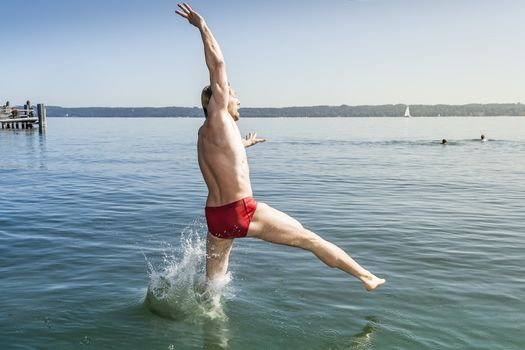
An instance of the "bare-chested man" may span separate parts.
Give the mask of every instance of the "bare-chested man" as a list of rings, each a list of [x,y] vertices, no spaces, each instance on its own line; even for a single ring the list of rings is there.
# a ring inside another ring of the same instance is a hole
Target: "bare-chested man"
[[[225,62],[219,46],[203,18],[187,4],[183,3],[177,13],[199,29],[204,46],[205,59],[210,75],[210,85],[203,89],[201,99],[206,119],[198,134],[198,161],[209,192],[205,210],[208,227],[206,271],[208,280],[213,280],[224,276],[227,272],[229,257],[234,238],[255,237],[269,242],[297,247],[310,251],[330,267],[335,267],[359,279],[369,292],[385,282],[362,267],[341,249],[335,245],[326,241],[313,232],[306,229],[297,221],[286,214],[263,203],[257,203],[253,197],[245,148],[266,140],[257,138],[255,133],[242,138],[236,122],[240,118],[239,111],[240,103],[235,92],[228,82]]]

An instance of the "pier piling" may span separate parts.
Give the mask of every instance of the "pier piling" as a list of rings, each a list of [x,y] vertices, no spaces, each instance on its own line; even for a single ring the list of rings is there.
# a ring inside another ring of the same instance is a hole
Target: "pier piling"
[[[46,116],[46,112],[44,104],[38,104],[37,106],[37,110],[39,125],[39,133],[43,133],[45,132],[47,127]]]

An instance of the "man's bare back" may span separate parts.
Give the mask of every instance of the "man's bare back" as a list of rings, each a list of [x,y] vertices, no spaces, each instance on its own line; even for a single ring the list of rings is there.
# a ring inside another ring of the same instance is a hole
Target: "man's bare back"
[[[233,89],[229,85],[223,56],[218,44],[201,16],[184,3],[178,5],[180,9],[177,13],[199,29],[204,46],[206,64],[210,73],[210,86],[205,87],[201,96],[206,119],[199,131],[198,144],[198,156],[200,168],[209,191],[205,209],[208,226],[206,272],[208,279],[212,281],[226,275],[229,257],[234,238],[245,237],[255,237],[269,242],[297,247],[311,252],[328,266],[337,268],[359,279],[369,292],[385,282],[362,267],[340,248],[303,227],[299,222],[286,214],[263,203],[257,203],[253,197],[245,148],[266,140],[256,138],[256,134],[250,134],[243,140],[236,122],[240,117],[238,110],[240,104]]]

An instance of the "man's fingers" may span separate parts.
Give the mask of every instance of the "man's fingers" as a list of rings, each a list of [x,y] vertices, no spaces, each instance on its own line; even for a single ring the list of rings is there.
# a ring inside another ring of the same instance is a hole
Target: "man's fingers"
[[[191,12],[193,12],[193,9],[190,7],[192,6],[190,6],[186,3],[183,4],[188,8],[188,10]]]
[[[245,137],[246,140],[250,140],[256,143],[262,142],[266,142],[268,140],[264,138],[262,139],[258,139],[256,138],[257,134],[256,132],[249,132]]]
[[[186,15],[188,15],[190,12],[188,9],[183,6],[183,4],[179,4],[181,3],[178,4],[179,8],[181,8]]]
[[[182,11],[177,10],[175,10],[176,13],[185,18],[186,18],[189,16],[185,13],[180,12]]]
[[[186,3],[182,3],[182,6],[188,14],[192,12],[192,11],[188,4]]]

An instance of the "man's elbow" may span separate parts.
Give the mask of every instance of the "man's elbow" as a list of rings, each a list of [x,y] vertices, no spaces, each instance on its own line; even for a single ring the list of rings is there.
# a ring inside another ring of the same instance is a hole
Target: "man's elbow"
[[[222,58],[217,58],[214,63],[215,69],[218,70],[224,70],[226,69],[226,65],[224,59]]]
[[[209,70],[212,75],[215,75],[215,73],[219,72],[226,69],[226,65],[223,59],[216,59],[208,63],[208,66]]]

